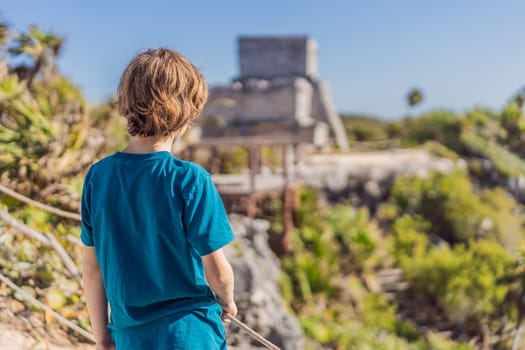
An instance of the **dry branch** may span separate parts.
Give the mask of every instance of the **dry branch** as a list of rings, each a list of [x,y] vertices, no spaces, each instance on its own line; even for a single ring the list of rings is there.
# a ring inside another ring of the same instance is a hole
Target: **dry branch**
[[[9,214],[6,210],[0,209],[0,219],[10,226],[14,228],[21,233],[30,237],[55,250],[62,260],[65,266],[77,281],[82,285],[82,280],[80,276],[80,273],[76,265],[69,255],[65,250],[62,245],[58,242],[54,236],[48,233],[41,233],[31,228],[20,222]]]
[[[81,222],[81,216],[77,213],[66,211],[50,206],[39,202],[20,194],[8,188],[1,184],[0,185],[0,191],[22,202],[33,206],[39,208],[48,212],[59,216],[76,220]]]

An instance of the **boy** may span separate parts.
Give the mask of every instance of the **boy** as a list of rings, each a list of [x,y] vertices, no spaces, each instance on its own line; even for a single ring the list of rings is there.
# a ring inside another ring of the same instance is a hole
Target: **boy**
[[[175,158],[171,153],[171,145],[177,137],[181,136],[203,107],[207,97],[207,87],[201,74],[185,57],[169,49],[160,48],[141,53],[132,60],[122,75],[118,91],[119,111],[127,120],[131,141],[125,149],[105,158],[92,166],[86,175],[82,197],[82,225],[84,288],[92,326],[98,350],[215,349],[227,349],[221,317],[226,322],[226,313],[236,316],[237,308],[233,298],[233,272],[221,248],[233,240],[233,235],[221,200],[208,173],[198,165]],[[112,312],[108,318],[108,302]]]

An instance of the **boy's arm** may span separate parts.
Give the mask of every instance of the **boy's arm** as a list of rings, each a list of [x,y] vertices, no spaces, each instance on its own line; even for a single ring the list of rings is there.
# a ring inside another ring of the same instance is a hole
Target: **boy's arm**
[[[108,303],[104,287],[100,269],[96,256],[94,247],[87,246],[83,246],[83,278],[84,290],[93,331],[97,345],[97,350],[114,350],[115,348],[107,327],[108,321]]]
[[[222,307],[224,312],[234,316],[237,314],[237,307],[234,301],[234,297],[233,293],[234,287],[234,277],[232,268],[225,256],[222,248],[202,257],[207,281],[209,285],[216,295],[217,300]],[[224,313],[222,318],[226,323],[229,321]]]

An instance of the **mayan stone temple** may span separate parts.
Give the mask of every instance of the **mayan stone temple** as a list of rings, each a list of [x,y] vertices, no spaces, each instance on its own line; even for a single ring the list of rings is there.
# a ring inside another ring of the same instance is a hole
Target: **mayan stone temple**
[[[317,43],[307,36],[293,36],[291,37],[240,37],[238,43],[240,74],[231,84],[211,87],[209,100],[200,116],[200,127],[201,139],[247,137],[258,136],[271,139],[294,138],[300,143],[315,145],[319,148],[327,148],[335,144],[342,150],[348,149],[347,138],[341,121],[335,110],[327,84],[319,78],[317,68]],[[328,136],[333,134],[333,140]]]

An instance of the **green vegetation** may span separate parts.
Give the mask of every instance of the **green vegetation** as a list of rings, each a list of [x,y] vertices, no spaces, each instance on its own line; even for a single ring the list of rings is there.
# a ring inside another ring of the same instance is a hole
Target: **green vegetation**
[[[0,109],[2,116],[0,127],[0,175],[3,181],[23,193],[32,192],[32,196],[51,204],[78,210],[78,203],[66,200],[74,194],[62,183],[63,179],[81,178],[87,166],[115,145],[111,140],[122,140],[118,132],[107,138],[107,133],[115,131],[112,105],[100,106],[94,111],[87,106],[79,89],[58,72],[56,65],[56,58],[62,47],[62,39],[51,33],[45,33],[32,26],[28,32],[13,35],[11,40],[7,40],[1,50],[8,53],[7,59],[0,60]],[[23,63],[15,65],[10,64],[12,56]],[[120,135],[125,134],[124,129]]]
[[[471,240],[480,238],[493,239],[509,249],[516,249],[525,237],[523,218],[513,213],[522,209],[521,205],[500,188],[483,190],[479,194],[473,193],[473,187],[466,173],[462,171],[458,171],[451,174],[435,174],[427,178],[400,178],[395,181],[392,187],[390,202],[398,211],[397,215],[409,214],[423,217],[430,225],[426,233],[436,236],[452,244],[459,242],[466,243]]]
[[[356,141],[360,142],[367,141],[382,141],[396,136],[394,130],[389,130],[390,123],[384,121],[373,117],[354,115],[341,115],[342,121],[348,135],[349,141]]]
[[[485,189],[476,194],[466,172],[460,171],[448,174],[434,174],[427,178],[398,178],[393,185],[389,200],[381,206],[376,218],[370,218],[365,209],[356,209],[344,204],[329,205],[313,190],[302,191],[302,207],[298,214],[299,226],[294,235],[294,253],[283,258],[284,275],[281,280],[283,295],[299,319],[308,337],[329,348],[340,349],[360,349],[367,346],[382,349],[469,349],[473,348],[458,341],[445,340],[433,334],[424,333],[417,327],[420,322],[431,322],[438,313],[449,329],[465,339],[480,337],[482,327],[487,327],[496,339],[495,349],[507,349],[510,341],[509,331],[516,322],[516,303],[509,298],[517,287],[514,282],[524,239],[523,218],[512,213],[523,210],[521,206],[502,189]],[[401,268],[404,281],[409,283],[409,289],[398,294],[398,298],[418,301],[415,306],[399,305],[400,300],[389,300],[381,291],[378,274],[383,268]],[[415,311],[427,314],[426,319],[415,319],[410,316]]]
[[[296,233],[294,254],[282,260],[285,273],[283,287],[284,295],[300,319],[307,336],[329,348],[340,349],[364,348],[385,349],[474,349],[459,339],[469,339],[471,344],[480,344],[484,336],[490,336],[494,349],[509,349],[512,341],[511,333],[518,321],[519,294],[524,283],[521,260],[525,239],[523,207],[507,190],[485,181],[481,161],[490,162],[500,178],[505,179],[525,175],[521,154],[508,145],[519,144],[523,130],[521,113],[512,104],[500,113],[478,109],[460,115],[446,111],[435,111],[413,118],[392,122],[349,115],[343,119],[350,141],[376,141],[398,136],[403,147],[422,147],[435,155],[457,161],[464,158],[469,167],[446,174],[437,173],[422,177],[398,178],[393,182],[388,200],[381,204],[375,217],[369,217],[365,208],[354,208],[344,203],[326,203],[314,192],[307,191],[303,194],[301,211],[298,215],[300,225]],[[408,288],[390,299],[378,289],[380,270],[400,267]],[[430,323],[436,331],[445,329],[455,335],[453,340],[423,331]]]
[[[298,215],[300,225],[294,236],[295,252],[283,260],[284,277],[280,280],[284,297],[298,316],[307,336],[326,347],[335,349],[473,349],[459,342],[453,342],[433,333],[422,334],[412,322],[397,315],[397,305],[389,301],[384,294],[377,290],[378,281],[375,272],[382,268],[394,263],[394,259],[390,253],[391,241],[385,239],[378,228],[372,221],[364,209],[356,210],[347,205],[341,204],[334,206],[324,205],[314,190],[304,190],[302,194],[302,207]],[[422,250],[426,249],[425,235],[417,233],[421,238]],[[405,259],[414,252],[406,247],[406,252],[401,253]],[[421,270],[414,270],[411,274],[416,282]],[[422,261],[420,268],[425,266]]]
[[[482,322],[498,322],[502,316],[500,308],[508,291],[508,286],[498,284],[498,280],[509,274],[513,264],[513,259],[500,247],[487,240],[476,242],[471,242],[468,246],[461,244],[450,247],[446,245],[442,247],[429,247],[425,255],[414,259],[404,267],[406,277],[411,283],[414,293],[427,297],[436,302],[441,306],[451,321],[462,323],[466,330],[476,334],[481,326]]]
[[[57,70],[56,61],[63,44],[63,39],[52,33],[44,32],[33,26],[23,33],[11,33],[9,26],[0,23],[0,176],[2,184],[29,197],[65,210],[78,211],[80,194],[83,177],[88,166],[101,156],[120,147],[126,133],[116,115],[114,105],[110,103],[93,108],[87,105],[80,90]],[[89,328],[88,316],[79,282],[67,273],[67,268],[58,254],[44,243],[26,236],[0,222],[2,233],[2,244],[0,250],[0,269],[2,273],[27,289],[43,303],[60,312],[68,318],[82,327]],[[0,207],[20,222],[53,237],[67,250],[74,262],[79,263],[79,248],[67,237],[79,237],[80,231],[78,223],[23,204],[3,193],[0,197]]]
[[[494,166],[501,175],[505,177],[513,177],[518,176],[521,174],[525,174],[525,161],[521,158],[508,150],[503,146],[485,139],[471,132],[466,132],[462,134],[460,139],[467,148],[473,152],[491,161]]]

